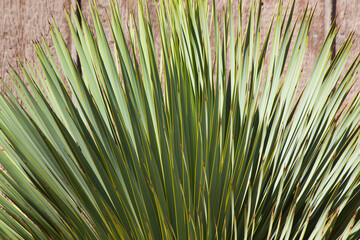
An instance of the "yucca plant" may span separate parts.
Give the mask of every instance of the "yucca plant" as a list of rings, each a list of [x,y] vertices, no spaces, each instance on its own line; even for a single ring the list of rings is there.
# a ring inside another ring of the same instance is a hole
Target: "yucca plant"
[[[360,239],[360,143],[359,139],[360,101],[358,94],[345,109],[344,102],[355,80],[354,76],[359,66],[358,58],[346,69],[345,64],[352,45],[351,35],[332,59],[332,48],[337,31],[334,25],[330,29],[305,87],[297,97],[297,94],[313,11],[306,9],[303,15],[294,20],[294,2],[286,7],[280,2],[264,39],[260,39],[261,3],[252,1],[246,23],[242,22],[243,12],[240,6],[238,21],[234,20],[232,6],[230,2],[220,21],[214,6],[205,1],[161,0],[156,3],[157,16],[162,48],[155,50],[153,30],[147,5],[137,2],[137,20],[133,14],[128,37],[124,33],[118,3],[110,1],[109,17],[114,46],[110,46],[105,35],[96,5],[92,4],[93,33],[82,15],[72,21],[68,14],[69,26],[79,59],[79,65],[75,64],[55,22],[51,28],[52,40],[61,69],[58,68],[46,42],[34,44],[40,64],[22,68],[23,79],[14,71],[10,75],[17,94],[7,91],[1,96],[0,128],[1,164],[6,171],[1,171],[0,230],[1,239],[283,239]]]

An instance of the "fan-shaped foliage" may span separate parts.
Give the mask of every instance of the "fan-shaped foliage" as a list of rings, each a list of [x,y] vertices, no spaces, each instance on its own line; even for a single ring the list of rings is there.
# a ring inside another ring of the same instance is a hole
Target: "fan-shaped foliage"
[[[114,46],[108,44],[96,5],[92,7],[94,35],[82,15],[72,22],[68,16],[70,28],[81,66],[81,73],[73,61],[57,26],[52,24],[51,35],[61,69],[58,69],[46,43],[35,45],[40,65],[23,69],[23,80],[14,71],[11,75],[15,88],[22,101],[22,106],[10,91],[0,97],[0,143],[4,149],[0,154],[0,162],[6,170],[0,173],[1,188],[0,235],[4,239],[255,239],[359,239],[359,217],[360,193],[359,129],[360,107],[359,95],[339,114],[354,80],[354,74],[360,65],[357,58],[347,70],[345,66],[352,43],[350,36],[332,60],[332,47],[337,31],[333,26],[328,34],[312,72],[300,97],[296,97],[313,11],[307,10],[297,21],[293,21],[294,3],[284,10],[280,2],[264,39],[260,40],[261,6],[252,1],[247,21],[242,22],[242,9],[236,23],[230,3],[220,22],[215,8],[206,1],[161,0],[156,3],[161,49],[156,52],[152,26],[146,6],[139,2],[136,21],[133,15],[129,36],[125,36],[118,4],[111,1],[109,15]],[[71,88],[68,94],[65,83]]]

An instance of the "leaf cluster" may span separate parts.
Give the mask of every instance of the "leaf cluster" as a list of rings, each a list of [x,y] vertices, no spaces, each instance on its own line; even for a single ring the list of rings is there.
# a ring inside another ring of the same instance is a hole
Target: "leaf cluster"
[[[240,5],[238,17],[235,21],[231,1],[221,17],[207,0],[159,0],[156,5],[157,23],[162,47],[157,50],[148,5],[138,1],[137,16],[132,14],[129,29],[123,26],[118,2],[110,0],[109,20],[114,46],[109,45],[95,2],[91,6],[94,33],[80,11],[79,18],[66,15],[79,59],[79,67],[74,61],[55,22],[51,27],[52,42],[57,56],[52,55],[46,42],[35,44],[39,65],[22,67],[23,79],[14,71],[10,75],[22,105],[9,89],[0,98],[0,144],[4,149],[0,154],[0,163],[7,171],[0,171],[0,236],[4,239],[339,239],[359,239],[360,235],[360,143],[359,139],[360,101],[358,94],[345,109],[343,104],[355,80],[354,76],[360,64],[357,57],[347,69],[345,64],[352,45],[351,35],[332,59],[332,48],[337,32],[335,25],[331,27],[304,89],[298,90],[313,11],[308,9],[294,21],[294,2],[285,8],[279,3],[265,37],[261,38],[261,1],[253,1],[247,16]]]

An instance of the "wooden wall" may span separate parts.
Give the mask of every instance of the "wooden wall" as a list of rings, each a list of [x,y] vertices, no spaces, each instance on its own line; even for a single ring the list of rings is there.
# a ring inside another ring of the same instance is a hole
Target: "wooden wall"
[[[9,79],[6,73],[9,69],[10,64],[16,69],[20,69],[16,58],[19,57],[23,61],[28,60],[32,63],[36,57],[32,45],[33,40],[40,40],[42,36],[50,43],[49,28],[49,21],[54,18],[64,37],[69,47],[74,49],[71,39],[64,12],[64,9],[70,10],[71,5],[79,4],[86,17],[90,19],[89,5],[88,0],[56,0],[51,1],[47,0],[0,0],[0,77],[8,83]],[[307,77],[310,73],[331,23],[336,15],[336,24],[339,28],[339,33],[336,40],[335,50],[339,48],[350,32],[355,31],[354,46],[351,57],[354,58],[360,51],[360,1],[356,0],[296,0],[296,13],[301,13],[308,2],[311,9],[316,6],[315,13],[309,37],[309,46],[304,67],[304,83]],[[263,4],[263,34],[267,29],[267,24],[270,20],[274,10],[277,5],[278,0],[262,0]],[[119,0],[120,5],[124,22],[126,23],[129,19],[130,14],[128,5],[129,0]],[[99,0],[97,1],[104,23],[106,20],[106,11],[109,7],[108,0]],[[223,10],[227,0],[217,0],[217,11]],[[353,96],[360,88],[360,79],[352,90]],[[154,1],[152,0],[149,7],[154,8]],[[156,19],[155,11],[150,18]],[[135,5],[136,0],[130,0],[131,3]],[[76,54],[73,50],[73,57],[76,58]],[[234,4],[237,4],[237,0],[233,0]],[[246,6],[247,0],[243,0]],[[156,43],[160,44],[158,38]]]

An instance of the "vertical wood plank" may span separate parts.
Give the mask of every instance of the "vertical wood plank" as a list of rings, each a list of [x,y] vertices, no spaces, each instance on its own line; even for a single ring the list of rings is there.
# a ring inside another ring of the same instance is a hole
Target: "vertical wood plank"
[[[11,64],[18,72],[20,68],[17,59],[18,56],[21,61],[29,60],[30,64],[37,59],[33,47],[33,40],[40,40],[42,35],[49,44],[52,52],[55,52],[51,44],[51,38],[49,28],[49,23],[53,17],[62,33],[66,42],[70,47],[71,43],[70,32],[67,25],[66,17],[64,13],[64,9],[70,10],[71,0],[43,1],[45,0],[0,0],[0,78],[4,79],[6,83],[9,83],[9,78],[6,73],[10,69],[9,64]],[[2,86],[0,90],[4,90]]]
[[[338,50],[351,32],[354,32],[353,43],[353,47],[349,59],[350,60],[347,64],[347,66],[350,66],[350,61],[354,59],[360,51],[360,2],[357,0],[336,0],[336,23],[339,29],[339,33],[336,40],[336,49]],[[349,103],[352,97],[354,97],[360,89],[360,79],[359,81],[360,74],[357,74],[356,77],[357,80],[350,92],[350,95],[345,102]]]
[[[70,10],[70,5],[75,3],[76,0],[61,0],[57,1],[29,0],[1,0],[0,5],[0,77],[9,82],[5,72],[9,70],[9,64],[13,65],[18,71],[19,67],[16,58],[18,57],[23,61],[27,59],[34,62],[35,57],[35,53],[32,46],[32,41],[36,39],[40,39],[42,34],[50,44],[50,41],[48,22],[53,15],[67,43],[72,50],[72,54],[75,59],[76,54],[73,48],[64,12],[64,9]],[[337,21],[337,25],[340,29],[336,42],[335,49],[338,49],[351,31],[355,31],[354,46],[352,53],[352,59],[360,50],[360,14],[360,2],[355,0],[297,0],[295,9],[297,14],[302,12],[308,2],[310,8],[316,7],[316,9],[309,37],[309,48],[306,55],[306,59],[303,71],[303,84],[311,73],[314,64],[334,15],[334,9],[336,9]],[[270,21],[273,11],[277,4],[278,0],[262,0],[263,4],[263,23],[262,32],[265,33],[267,29],[266,23]],[[109,26],[107,22],[106,12],[109,8],[108,1],[98,1],[100,14],[111,45],[113,42]],[[124,24],[128,24],[130,17],[129,0],[120,0],[119,2]],[[82,6],[82,10],[87,19],[91,19],[88,0],[78,0]],[[217,1],[217,9],[220,14],[226,4],[226,0]],[[154,2],[151,1],[150,7],[151,17],[154,21],[156,17]],[[360,87],[360,82],[359,80],[352,92],[353,95]],[[158,49],[160,45],[160,38],[155,34],[156,38],[155,41]],[[136,0],[130,0],[133,5],[136,10]]]

